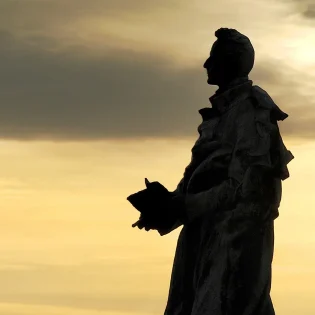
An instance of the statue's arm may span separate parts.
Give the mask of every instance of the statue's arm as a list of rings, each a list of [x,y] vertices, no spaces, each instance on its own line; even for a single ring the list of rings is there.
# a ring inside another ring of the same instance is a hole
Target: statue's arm
[[[175,223],[171,226],[167,228],[162,229],[158,229],[159,234],[162,236],[168,234],[176,229],[182,225],[183,225],[183,221],[179,218],[178,218]],[[177,186],[177,188],[170,194],[174,197],[183,194],[182,187],[183,189],[184,179],[183,177]]]
[[[220,184],[208,190],[195,194],[189,194],[185,196],[184,203],[184,224],[187,224],[193,221],[197,218],[209,213],[214,213],[218,211],[232,210],[238,203],[262,205],[270,205],[272,202],[276,208],[279,206],[281,197],[281,180],[274,177],[267,167],[262,166],[248,165],[245,166],[244,175],[240,181],[234,178],[230,178],[224,181]]]
[[[186,194],[184,202],[184,220],[185,224],[189,223],[199,217],[209,213],[213,213],[222,207],[226,209],[230,207],[236,202],[239,190],[241,187],[241,183],[234,179],[230,178],[225,180],[220,184],[208,190],[200,192],[196,194]]]
[[[196,194],[182,194],[181,187],[183,180],[178,185],[176,190],[172,193],[174,197],[181,197],[184,201],[183,203],[182,216],[176,220],[174,224],[168,228],[160,229],[158,231],[161,236],[168,234],[182,225],[186,224],[207,213],[213,212],[222,207],[228,207],[232,205],[235,200],[238,190],[241,186],[240,183],[233,179],[229,179],[222,182],[221,184],[210,189]]]

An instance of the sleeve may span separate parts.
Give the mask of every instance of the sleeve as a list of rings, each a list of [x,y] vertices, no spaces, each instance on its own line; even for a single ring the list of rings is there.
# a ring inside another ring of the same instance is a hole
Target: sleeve
[[[199,157],[198,157],[193,153],[196,152],[195,148],[196,148],[199,140],[198,139],[195,145],[192,150],[191,162],[190,163],[185,169],[185,171],[183,177],[177,186],[177,188],[172,192],[171,193],[174,197],[181,196],[185,199],[186,193],[185,194],[188,182],[184,179],[189,179],[196,169],[200,163]],[[186,222],[186,214],[183,208],[182,217],[178,218],[177,220],[172,226],[168,228],[160,229],[158,231],[161,236],[168,234],[182,225]],[[207,156],[209,152],[213,151],[221,145],[218,142],[214,141],[207,145],[204,155]],[[185,208],[185,205],[182,207]]]
[[[181,180],[178,184],[176,188],[171,194],[173,197],[180,196],[184,196],[187,184],[187,181],[185,181],[186,178],[190,178],[191,175],[195,169],[198,164],[198,159],[197,161],[193,154],[195,145],[192,150],[192,154],[190,163],[189,164],[185,169],[183,176]],[[160,229],[158,231],[161,236],[163,236],[171,232],[176,229],[182,225],[183,225],[184,221],[183,219],[185,216],[180,217],[182,218],[178,218],[174,224],[168,228]],[[196,144],[199,141],[197,140]]]
[[[183,194],[184,178],[184,176],[179,183],[176,188],[173,192],[170,193],[175,196],[175,195],[182,194]]]
[[[218,185],[210,189],[196,194],[192,194],[186,195],[185,199],[184,220],[184,224],[187,224],[206,213],[213,212],[220,208],[227,208],[232,206],[236,201],[240,186],[238,182],[234,178],[229,178]]]
[[[231,209],[239,203],[252,204],[258,205],[262,207],[267,204],[274,203],[276,208],[280,203],[281,195],[281,181],[288,177],[289,173],[286,165],[294,158],[291,152],[287,150],[282,141],[276,121],[270,108],[254,106],[252,102],[246,102],[239,110],[237,119],[234,119],[234,125],[232,129],[235,136],[234,141],[234,148],[231,161],[229,166],[228,179],[224,181],[220,184],[208,190],[196,194],[186,195],[185,204],[185,224],[190,222],[203,215],[210,212],[214,212],[220,209]]]
[[[171,226],[167,228],[162,229],[158,229],[158,233],[162,236],[163,236],[170,233],[182,225],[183,225],[183,220],[179,219],[177,219],[175,223]],[[170,193],[174,196],[176,196],[183,193],[184,177],[183,177],[177,186],[177,188],[172,192]]]

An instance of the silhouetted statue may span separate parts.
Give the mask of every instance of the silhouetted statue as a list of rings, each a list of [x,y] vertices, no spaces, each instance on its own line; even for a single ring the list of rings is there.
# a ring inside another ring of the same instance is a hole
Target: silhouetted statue
[[[289,177],[287,165],[294,157],[285,147],[280,134],[277,121],[286,119],[288,115],[280,110],[267,93],[258,86],[254,86],[248,76],[254,65],[254,50],[248,38],[233,29],[220,28],[215,34],[217,38],[204,65],[208,75],[208,83],[220,87],[210,99],[211,107],[199,110],[203,120],[198,129],[200,136],[192,149],[192,161],[186,168],[182,179],[174,192],[169,192],[161,183],[145,181],[147,188],[140,192],[129,196],[128,200],[141,212],[140,220],[133,225],[147,230],[154,229],[164,235],[183,225],[178,241],[173,267],[168,300],[164,315],[271,315],[275,314],[270,296],[273,252],[274,248],[274,221],[279,215],[278,210],[281,198],[281,181]]]

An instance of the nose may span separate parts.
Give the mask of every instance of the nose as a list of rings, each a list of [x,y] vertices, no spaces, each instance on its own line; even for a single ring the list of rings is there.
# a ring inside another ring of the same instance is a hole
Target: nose
[[[209,58],[204,62],[203,66],[206,70],[207,67],[209,62]]]
[[[210,55],[208,58],[204,63],[203,67],[206,69],[210,68],[212,64],[212,59],[213,59]]]

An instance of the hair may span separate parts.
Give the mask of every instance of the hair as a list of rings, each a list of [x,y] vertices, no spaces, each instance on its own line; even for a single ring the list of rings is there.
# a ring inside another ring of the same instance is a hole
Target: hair
[[[248,76],[254,65],[255,53],[254,49],[248,37],[240,33],[234,29],[224,28],[220,28],[214,33],[217,38],[217,45],[215,49],[220,51],[220,55],[222,55],[225,60],[225,62],[228,66],[233,74],[237,76]]]

